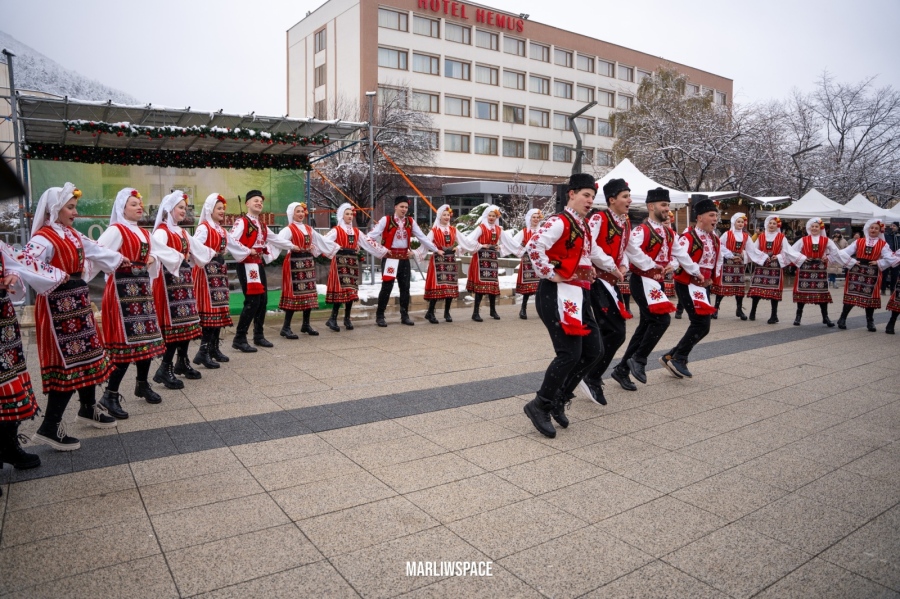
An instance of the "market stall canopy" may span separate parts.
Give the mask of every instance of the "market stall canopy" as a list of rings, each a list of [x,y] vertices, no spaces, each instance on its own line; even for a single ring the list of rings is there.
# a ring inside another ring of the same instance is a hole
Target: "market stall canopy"
[[[136,164],[190,168],[309,169],[309,155],[337,142],[347,141],[367,123],[324,121],[311,118],[270,117],[254,115],[235,115],[161,107],[150,105],[134,106],[111,103],[19,95],[18,100],[19,119],[23,127],[26,158],[37,160],[54,160],[91,163]]]
[[[604,177],[598,180],[599,187],[597,198],[594,203],[594,207],[603,207],[607,205],[604,197],[603,199],[602,189],[605,184],[612,179],[621,178],[627,182],[631,190],[632,208],[645,207],[648,190],[660,187],[669,190],[671,204],[686,205],[689,200],[690,194],[663,186],[646,176],[628,159],[624,159]]]
[[[726,191],[708,192],[702,191],[700,192],[693,192],[699,195],[705,195],[711,199],[718,201],[735,199],[739,198],[749,203],[755,204],[761,207],[770,207],[775,205],[787,203],[792,201],[791,196],[761,197],[757,197],[736,191]]]
[[[841,205],[825,196],[816,189],[812,189],[806,194],[787,208],[777,211],[763,211],[757,212],[757,217],[765,218],[771,215],[777,216],[782,219],[807,219],[818,217],[825,219],[836,218],[848,218],[843,212]]]
[[[843,216],[851,218],[854,222],[863,223],[873,218],[880,218],[888,222],[893,222],[900,215],[900,211],[892,213],[891,211],[881,208],[874,204],[861,194],[857,194],[841,208],[849,214]],[[894,220],[890,220],[892,215]]]

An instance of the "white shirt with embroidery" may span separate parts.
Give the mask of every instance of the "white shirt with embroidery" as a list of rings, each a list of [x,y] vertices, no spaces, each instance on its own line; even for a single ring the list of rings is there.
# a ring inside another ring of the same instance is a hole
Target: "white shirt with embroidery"
[[[545,279],[550,279],[556,274],[555,269],[547,255],[548,251],[560,240],[566,228],[561,215],[553,215],[542,223],[526,245],[526,250],[538,276]],[[616,264],[611,257],[607,254],[592,240],[589,229],[583,218],[566,206],[565,210],[573,217],[577,226],[582,228],[584,241],[578,267],[595,265],[602,270],[610,272],[617,270]]]

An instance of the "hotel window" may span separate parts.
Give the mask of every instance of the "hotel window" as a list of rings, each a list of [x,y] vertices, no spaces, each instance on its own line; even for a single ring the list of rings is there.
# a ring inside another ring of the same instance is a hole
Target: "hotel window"
[[[476,29],[476,46],[482,48],[498,51],[499,49],[499,34],[491,32]]]
[[[722,106],[726,105],[727,97],[725,93],[721,92],[715,92],[715,103],[718,105],[722,105]]]
[[[691,96],[695,96],[700,94],[700,86],[695,84],[688,83],[685,89],[686,95]]]
[[[577,66],[578,70],[594,73],[594,59],[595,58],[579,54],[577,57]]]
[[[529,87],[531,92],[537,93],[545,95],[549,95],[550,91],[550,82],[549,78],[532,75],[529,76]]]
[[[408,31],[408,14],[395,11],[383,8],[379,8],[378,19],[378,26],[384,28],[392,29],[400,31]]]
[[[525,56],[525,41],[520,39],[504,36],[504,52],[510,54],[521,56]]]
[[[618,97],[618,101],[617,108],[622,110],[626,110],[630,109],[633,105],[633,97],[620,94]]]
[[[550,48],[547,46],[533,42],[530,42],[530,58],[544,62],[550,63]]]
[[[618,79],[629,82],[634,82],[634,69],[631,67],[620,65],[618,67]]]
[[[613,133],[611,124],[609,121],[600,119],[598,122],[597,127],[597,134],[601,136],[609,137],[613,137]]]
[[[583,164],[589,164],[587,165],[593,164],[594,156],[594,149],[584,149],[583,152],[584,152],[583,159]]]
[[[413,32],[416,34],[434,38],[440,38],[440,24],[439,20],[413,15]]]
[[[553,160],[557,162],[572,162],[572,148],[568,146],[554,144],[553,149]]]
[[[483,65],[476,65],[475,74],[475,79],[476,83],[486,84],[495,86],[499,84],[499,69],[495,67]]]
[[[559,130],[572,130],[569,122],[569,115],[564,113],[554,112],[553,117],[553,128]]]
[[[315,53],[326,50],[327,31],[325,28],[315,34],[314,41]]]
[[[550,111],[532,108],[529,111],[529,125],[532,126],[545,128],[549,128],[550,124]]]
[[[458,98],[450,96],[445,96],[444,103],[444,113],[447,115],[469,117],[470,115],[470,99]]]
[[[496,102],[481,101],[475,100],[475,118],[479,119],[497,121],[499,117],[499,106]]]
[[[407,70],[408,66],[407,65],[408,55],[406,51],[392,49],[379,47],[378,52],[378,66],[388,68],[403,70]]]
[[[471,28],[447,22],[445,25],[445,40],[468,45],[471,45]]]
[[[490,155],[496,156],[498,153],[498,139],[494,138],[475,136],[475,154]]]
[[[593,87],[587,87],[579,84],[576,88],[576,100],[587,103],[593,102],[594,100],[595,91]]]
[[[412,130],[411,135],[415,138],[421,139],[428,148],[434,150],[439,150],[439,134],[437,131],[421,130]]]
[[[323,120],[327,119],[327,102],[324,100],[315,103],[314,108],[314,116],[316,119]]]
[[[615,93],[610,91],[602,89],[598,91],[597,98],[599,106],[614,107]]]
[[[503,156],[507,157],[524,158],[524,149],[525,145],[523,141],[504,139],[503,142]]]
[[[586,134],[594,134],[595,125],[595,121],[593,118],[585,117],[578,117],[575,119],[579,132]]]
[[[554,51],[554,64],[565,67],[572,68],[573,64],[573,52],[556,48]]]
[[[639,69],[637,71],[637,80],[640,84],[644,79],[652,77],[652,73],[648,71]]]
[[[529,159],[536,160],[549,160],[549,144],[537,142],[529,142]]]
[[[509,123],[520,124],[524,124],[524,107],[505,104],[503,106],[503,121]]]
[[[451,78],[465,80],[470,80],[470,63],[453,60],[449,59],[445,59],[445,76]]]
[[[439,113],[439,95],[426,92],[414,92],[412,94],[412,109],[424,112],[435,113]]]
[[[512,71],[504,69],[503,76],[503,86],[510,89],[525,90],[525,74],[523,73]]]
[[[596,166],[612,166],[613,162],[611,153],[604,151],[598,151],[597,154]]]
[[[436,75],[440,74],[439,59],[438,57],[415,53],[413,55],[413,71],[415,72]]]
[[[314,86],[318,87],[325,84],[327,79],[327,69],[325,64],[315,68],[314,73]]]
[[[401,107],[406,107],[408,102],[407,90],[398,88],[387,87],[379,86],[377,91],[378,93],[377,98],[379,106],[392,105],[397,105]]]
[[[598,74],[610,78],[614,77],[614,63],[603,60],[597,60]]]
[[[573,95],[573,87],[572,83],[556,80],[554,82],[554,96],[562,98],[572,99]]]
[[[445,151],[450,152],[465,153],[469,153],[470,138],[468,134],[449,133],[445,133]]]

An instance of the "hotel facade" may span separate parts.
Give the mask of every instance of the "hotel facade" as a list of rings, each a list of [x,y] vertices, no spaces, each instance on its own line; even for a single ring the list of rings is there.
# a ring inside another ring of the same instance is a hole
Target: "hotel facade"
[[[529,15],[513,14],[482,5],[446,0],[329,0],[287,31],[287,113],[293,117],[343,118],[333,113],[338,98],[366,107],[366,91],[377,91],[377,102],[396,96],[415,109],[430,113],[434,127],[411,133],[424,136],[436,150],[436,174],[442,183],[470,182],[464,186],[473,203],[508,184],[560,182],[571,173],[576,139],[567,118],[590,102],[598,103],[576,120],[586,154],[584,172],[603,171],[612,164],[613,131],[608,117],[617,109],[626,109],[634,102],[640,81],[663,64],[688,76],[688,94],[711,94],[716,104],[730,103],[733,89],[732,80],[685,65],[530,20]],[[478,194],[480,181],[486,193]],[[363,107],[360,120],[368,118]]]

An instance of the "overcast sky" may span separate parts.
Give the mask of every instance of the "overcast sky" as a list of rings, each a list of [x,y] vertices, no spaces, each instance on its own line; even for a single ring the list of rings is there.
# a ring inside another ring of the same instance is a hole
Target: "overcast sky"
[[[202,110],[281,115],[286,111],[286,30],[324,2],[320,0],[156,0],[149,2],[98,0],[0,0],[0,29],[66,67],[153,104]],[[717,0],[621,0],[593,2],[582,0],[496,0],[485,4],[512,13],[529,13],[531,19],[683,63],[733,79],[736,102],[744,103],[786,98],[794,87],[808,91],[826,68],[838,81],[854,82],[877,74],[877,83],[900,89],[900,42],[896,31],[900,20],[900,0],[752,0],[747,3]]]

